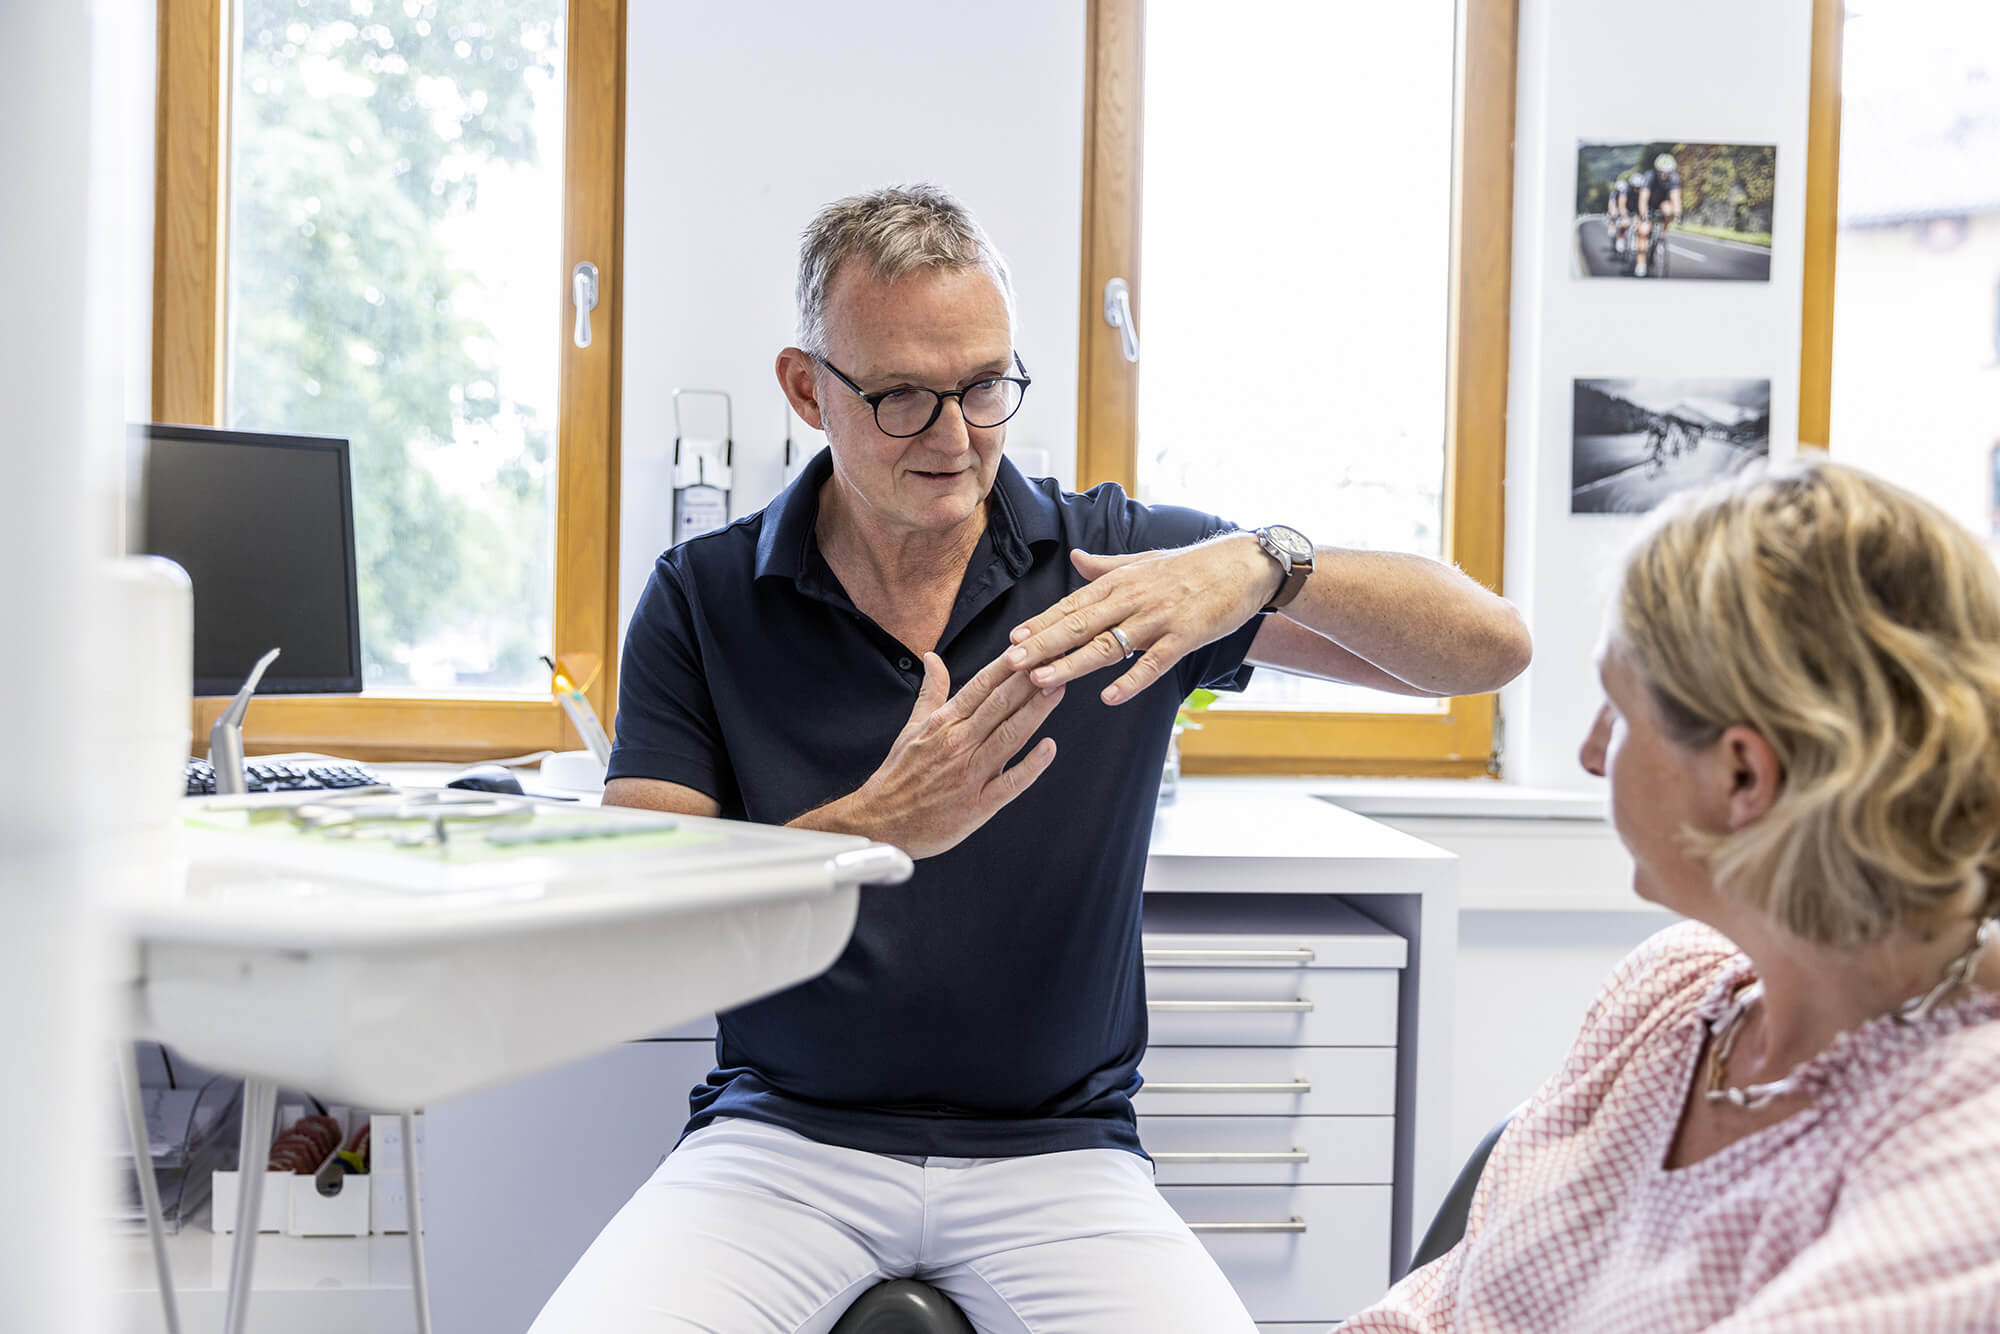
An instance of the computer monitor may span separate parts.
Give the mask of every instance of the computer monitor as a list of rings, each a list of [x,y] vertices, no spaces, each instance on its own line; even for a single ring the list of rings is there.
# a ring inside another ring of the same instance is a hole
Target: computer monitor
[[[172,559],[187,571],[193,586],[194,694],[233,695],[261,656],[273,647],[283,650],[262,679],[258,694],[355,693],[362,689],[355,544],[348,441],[336,438],[269,434],[174,425],[145,425],[138,550]]]

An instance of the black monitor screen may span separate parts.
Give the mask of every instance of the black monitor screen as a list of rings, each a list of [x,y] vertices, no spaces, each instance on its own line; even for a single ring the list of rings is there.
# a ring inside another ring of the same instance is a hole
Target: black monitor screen
[[[261,656],[274,646],[282,650],[259,685],[259,694],[350,693],[361,690],[356,569],[348,441],[334,438],[286,436],[151,424],[146,431],[140,550],[173,559],[187,571],[193,586],[194,694],[233,695]]]

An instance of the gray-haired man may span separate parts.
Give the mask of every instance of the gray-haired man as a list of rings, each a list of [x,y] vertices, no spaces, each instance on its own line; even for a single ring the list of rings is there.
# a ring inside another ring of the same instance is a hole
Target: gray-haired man
[[[1004,261],[966,211],[942,190],[884,190],[831,204],[808,229],[801,260],[799,343],[778,355],[777,374],[794,407],[830,444],[767,510],[663,554],[628,632],[608,802],[868,834],[919,859],[909,885],[865,892],[850,948],[821,978],[718,1017],[717,1068],[696,1091],[685,1139],[580,1260],[535,1329],[779,1334],[827,1330],[858,1293],[887,1276],[917,1275],[948,1292],[984,1334],[1247,1331],[1250,1319],[1209,1256],[1153,1188],[1130,1106],[1146,1032],[1139,935],[1140,889],[1161,761],[1177,703],[1196,685],[1240,690],[1252,662],[1421,695],[1494,689],[1526,663],[1527,639],[1511,607],[1445,567],[1415,558],[1314,548],[1289,529],[1241,533],[1213,515],[1134,503],[1113,485],[1079,496],[1024,477],[1001,456],[1006,425],[1030,389],[1032,359],[1015,347],[1012,287]],[[1102,673],[1072,699],[1067,683]]]

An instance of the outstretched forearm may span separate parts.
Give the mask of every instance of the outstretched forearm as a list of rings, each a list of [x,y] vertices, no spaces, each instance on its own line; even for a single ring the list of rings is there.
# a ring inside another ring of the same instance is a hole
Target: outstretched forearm
[[[1316,567],[1296,598],[1277,614],[1309,630],[1345,654],[1323,651],[1312,639],[1271,626],[1260,633],[1250,655],[1252,660],[1283,669],[1338,680],[1356,680],[1350,654],[1422,694],[1446,696],[1490,692],[1514,678],[1527,666],[1532,648],[1529,633],[1515,608],[1456,569],[1435,560],[1407,554],[1322,547],[1316,550]]]

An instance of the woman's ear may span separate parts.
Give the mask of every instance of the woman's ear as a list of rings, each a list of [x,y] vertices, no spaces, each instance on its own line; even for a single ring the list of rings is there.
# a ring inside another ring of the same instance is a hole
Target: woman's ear
[[[1737,724],[1726,729],[1716,744],[1717,753],[1728,782],[1727,800],[1728,826],[1731,831],[1745,827],[1763,816],[1775,802],[1783,783],[1783,766],[1773,747],[1763,735],[1749,725]]]

